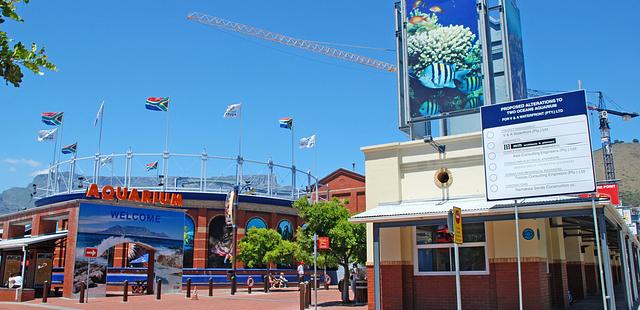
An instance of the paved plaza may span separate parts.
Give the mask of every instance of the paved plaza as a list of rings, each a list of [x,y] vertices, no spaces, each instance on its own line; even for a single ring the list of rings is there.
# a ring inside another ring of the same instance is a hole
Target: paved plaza
[[[156,301],[154,295],[143,295],[129,296],[128,303],[122,303],[122,296],[117,296],[101,298],[91,298],[87,304],[80,304],[76,299],[58,298],[49,298],[48,303],[42,304],[40,299],[22,303],[0,303],[0,309],[94,309],[98,310],[113,309],[134,309],[138,310],[155,309],[179,309],[183,310],[194,309],[244,309],[263,310],[286,309],[299,309],[299,293],[296,288],[285,289],[273,291],[269,293],[258,292],[254,290],[252,294],[248,294],[246,290],[240,290],[232,297],[227,289],[214,290],[214,297],[207,296],[207,290],[199,290],[198,300],[187,299],[184,294],[167,294],[162,296],[162,300]],[[319,301],[318,309],[366,309],[367,305],[340,305],[340,293],[336,288],[329,290],[318,290]]]

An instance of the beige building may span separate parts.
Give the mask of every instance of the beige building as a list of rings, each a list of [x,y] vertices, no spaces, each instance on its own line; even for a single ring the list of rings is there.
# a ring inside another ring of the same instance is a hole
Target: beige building
[[[366,211],[352,217],[354,223],[367,223],[369,298],[369,309],[456,309],[455,269],[453,244],[446,230],[447,213],[453,207],[462,207],[464,243],[460,247],[462,306],[466,309],[517,309],[519,301],[514,201],[486,201],[485,196],[483,154],[480,132],[468,134],[442,137],[430,143],[421,140],[364,147],[366,174]],[[570,308],[579,310],[581,304],[602,302],[602,291],[594,229],[593,200],[602,244],[602,261],[606,294],[619,309],[632,307],[638,301],[638,242],[608,199],[579,196],[554,196],[518,200],[520,246],[523,302],[525,309],[569,308],[570,300],[579,301]],[[438,150],[437,145],[444,146],[444,153]]]

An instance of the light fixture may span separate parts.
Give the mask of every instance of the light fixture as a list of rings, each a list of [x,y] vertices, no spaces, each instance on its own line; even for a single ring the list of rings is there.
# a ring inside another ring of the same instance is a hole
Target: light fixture
[[[430,135],[426,135],[428,136],[425,136],[423,141],[428,144],[430,145],[437,151],[441,154],[445,153],[446,147],[445,145],[442,145],[434,141],[433,137]]]

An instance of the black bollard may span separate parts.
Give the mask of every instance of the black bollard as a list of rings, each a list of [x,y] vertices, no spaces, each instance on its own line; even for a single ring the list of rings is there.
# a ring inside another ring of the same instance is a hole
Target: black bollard
[[[234,295],[236,293],[237,289],[237,279],[235,273],[231,275],[231,295]]]
[[[208,296],[213,296],[213,278],[211,277],[209,278],[208,287]]]
[[[123,302],[128,302],[128,298],[129,288],[128,280],[126,280],[124,281],[123,290]]]
[[[48,281],[44,281],[43,285],[42,294],[42,303],[47,303],[48,296],[49,290],[49,283]]]
[[[85,301],[85,283],[83,282],[81,283],[80,284],[80,288],[79,303],[84,303]]]
[[[161,300],[161,295],[162,283],[161,279],[157,279],[156,282],[157,283],[156,288],[156,300]]]
[[[309,307],[310,307],[311,303],[311,284],[312,283],[306,282],[306,306]]]
[[[264,292],[267,293],[269,292],[269,276],[267,275],[265,276],[264,277],[264,282],[263,280],[264,288]]]
[[[190,298],[191,296],[191,278],[188,278],[187,280],[186,297],[186,298]]]

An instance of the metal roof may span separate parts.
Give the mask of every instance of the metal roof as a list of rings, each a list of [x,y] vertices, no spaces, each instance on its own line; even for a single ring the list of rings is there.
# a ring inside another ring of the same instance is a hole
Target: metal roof
[[[10,249],[20,249],[24,246],[28,246],[30,245],[48,241],[53,240],[59,239],[67,236],[67,231],[63,231],[55,234],[45,235],[34,237],[21,238],[4,240],[0,241],[0,248],[5,250]]]
[[[427,218],[437,218],[446,217],[448,211],[455,207],[461,208],[463,214],[480,216],[483,215],[488,215],[500,212],[510,211],[514,206],[514,200],[491,201],[487,201],[484,196],[455,198],[444,200],[440,199],[411,201],[404,201],[392,203],[382,203],[374,208],[358,214],[351,217],[350,221],[356,223],[368,223],[398,221],[408,221],[419,220]],[[551,196],[549,197],[530,198],[518,200],[518,207],[545,207],[561,205],[567,207],[574,205],[585,205],[590,204],[592,198],[582,198],[574,196]]]

